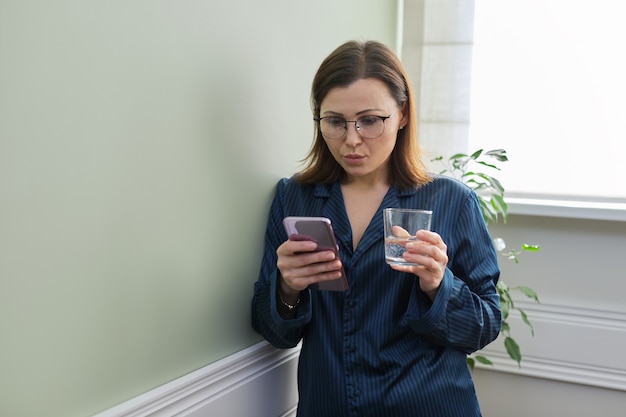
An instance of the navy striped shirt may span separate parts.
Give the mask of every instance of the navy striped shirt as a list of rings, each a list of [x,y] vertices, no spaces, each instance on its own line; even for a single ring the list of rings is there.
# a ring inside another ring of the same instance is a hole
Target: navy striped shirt
[[[265,339],[278,348],[294,347],[302,340],[298,371],[298,417],[360,416],[429,417],[472,417],[481,415],[470,374],[466,364],[466,355],[483,347],[495,339],[500,331],[501,317],[495,285],[499,276],[496,254],[483,221],[477,198],[473,191],[458,181],[445,177],[435,177],[433,181],[421,187],[400,191],[391,186],[356,248],[352,251],[352,235],[339,184],[298,185],[292,180],[283,179],[279,182],[270,212],[260,273],[254,288],[252,307],[252,325]],[[276,302],[276,248],[287,239],[281,220],[288,215],[323,216],[331,219],[350,287],[346,292],[332,292],[310,289],[302,293],[295,320],[283,320],[278,312]],[[414,275],[393,270],[384,260],[383,223],[382,209],[388,207],[433,209],[432,230],[440,234],[447,246],[448,264],[434,303],[421,291]]]

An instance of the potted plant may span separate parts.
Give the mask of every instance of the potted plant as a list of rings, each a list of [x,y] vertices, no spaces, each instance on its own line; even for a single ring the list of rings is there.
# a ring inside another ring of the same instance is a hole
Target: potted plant
[[[484,221],[488,225],[497,223],[501,220],[506,223],[508,212],[508,207],[504,197],[505,190],[499,180],[494,176],[500,169],[498,164],[508,161],[505,149],[496,149],[485,152],[481,149],[470,154],[458,153],[446,159],[440,156],[432,160],[443,164],[444,168],[440,173],[458,179],[475,191],[479,199]],[[525,311],[516,305],[512,296],[512,292],[518,292],[539,303],[538,295],[531,288],[524,286],[509,287],[501,278],[496,286],[500,299],[500,306],[502,313],[502,324],[501,333],[506,351],[511,359],[517,362],[520,367],[522,358],[520,347],[511,334],[511,328],[508,321],[511,311],[517,311],[534,336],[534,329]],[[540,249],[540,245],[521,244],[519,249],[506,250],[506,242],[501,238],[497,237],[493,239],[495,249],[501,254],[515,263],[519,262],[518,256],[523,252],[536,252]],[[476,362],[493,366],[493,362],[483,355],[475,354],[468,357],[467,361],[470,368],[474,368]]]

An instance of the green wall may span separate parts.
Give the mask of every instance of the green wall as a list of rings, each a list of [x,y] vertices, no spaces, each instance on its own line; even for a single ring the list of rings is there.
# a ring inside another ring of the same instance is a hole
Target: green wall
[[[249,304],[261,254],[264,224],[273,187],[279,177],[291,175],[309,147],[312,126],[308,92],[313,74],[324,56],[340,43],[352,38],[377,39],[396,45],[396,2],[388,0],[173,1],[0,0],[0,361],[0,416],[89,416],[227,356],[261,340],[249,327]]]

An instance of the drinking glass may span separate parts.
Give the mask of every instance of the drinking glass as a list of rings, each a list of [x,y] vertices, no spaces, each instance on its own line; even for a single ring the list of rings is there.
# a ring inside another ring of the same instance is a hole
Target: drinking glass
[[[392,208],[387,208],[383,210],[384,220],[384,226],[385,260],[388,264],[407,265],[418,265],[415,263],[407,262],[402,256],[406,249],[406,244],[411,241],[416,241],[417,239],[415,235],[418,230],[430,230],[432,214],[431,210],[408,209]]]

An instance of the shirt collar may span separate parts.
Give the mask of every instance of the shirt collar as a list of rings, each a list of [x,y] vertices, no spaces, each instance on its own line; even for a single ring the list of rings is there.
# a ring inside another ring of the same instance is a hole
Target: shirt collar
[[[331,183],[321,183],[315,184],[314,196],[320,198],[326,198],[330,197],[333,188],[339,186],[339,182],[335,182]],[[409,188],[401,189],[396,189],[393,186],[389,187],[395,189],[395,195],[398,197],[410,197],[414,195],[418,192],[419,187],[417,186]]]

